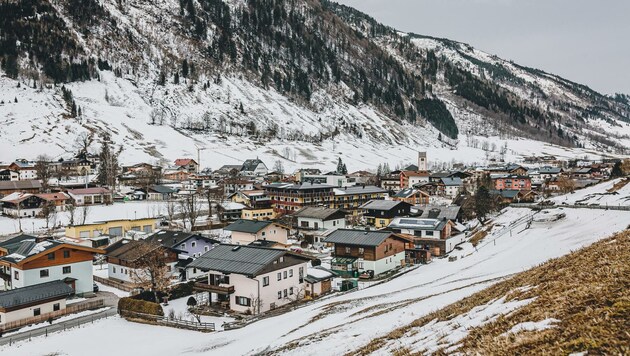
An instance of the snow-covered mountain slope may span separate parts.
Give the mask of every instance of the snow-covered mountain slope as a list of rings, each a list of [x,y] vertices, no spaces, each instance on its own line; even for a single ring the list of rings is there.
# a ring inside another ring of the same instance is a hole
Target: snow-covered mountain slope
[[[627,228],[630,212],[608,210],[562,209],[566,216],[558,221],[545,222],[534,215],[534,222],[528,227],[527,215],[536,213],[527,209],[508,208],[494,219],[495,229],[475,249],[468,245],[462,250],[452,253],[459,258],[451,263],[446,259],[436,259],[388,282],[351,293],[330,296],[284,314],[258,321],[241,329],[207,334],[132,323],[116,318],[112,318],[66,332],[39,338],[0,349],[13,355],[27,355],[59,352],[65,355],[83,355],[86,344],[98,337],[106,337],[118,342],[104,344],[91,351],[95,356],[111,354],[123,344],[129,353],[140,355],[217,354],[241,355],[266,354],[308,355],[315,354],[340,355],[355,351],[369,344],[371,340],[388,335],[390,331],[409,324],[421,317],[486,288],[512,275],[534,267],[550,259],[567,254]],[[469,322],[505,312],[516,306],[499,301],[476,315],[470,315]],[[376,354],[390,354],[398,345],[393,341],[379,350]],[[597,185],[603,193],[606,189],[606,185]]]
[[[167,161],[200,153],[202,166],[214,167],[258,156],[270,166],[279,159],[287,170],[302,166],[335,167],[337,158],[342,156],[351,170],[371,168],[382,162],[406,164],[416,161],[417,151],[427,150],[433,161],[483,163],[492,157],[514,160],[525,154],[552,154],[561,157],[574,157],[628,154],[630,139],[627,97],[609,98],[557,77],[517,66],[454,42],[397,33],[364,15],[327,1],[247,0],[167,0],[147,2],[140,0],[29,0],[1,4],[0,37],[0,162],[20,157],[30,159],[44,153],[56,158],[76,153],[76,137],[89,132],[93,137],[92,151],[97,149],[102,132],[109,132],[115,144],[122,146],[122,163]],[[508,149],[505,155],[498,152],[507,142]],[[479,96],[469,96],[472,87]]]

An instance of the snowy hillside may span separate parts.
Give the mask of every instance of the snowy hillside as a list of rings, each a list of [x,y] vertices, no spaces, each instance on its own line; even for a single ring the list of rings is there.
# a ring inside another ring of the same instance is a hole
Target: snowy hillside
[[[435,259],[430,265],[423,265],[391,281],[355,292],[327,297],[285,314],[256,322],[241,329],[208,334],[130,323],[117,318],[112,318],[46,338],[40,338],[1,349],[14,355],[27,355],[56,352],[66,355],[83,355],[85,344],[75,340],[94,340],[105,335],[117,341],[90,351],[95,355],[106,355],[116,351],[121,344],[126,345],[128,351],[138,355],[169,355],[190,353],[205,355],[220,353],[235,355],[270,353],[293,355],[318,354],[343,354],[354,351],[397,328],[411,323],[416,319],[490,286],[514,274],[524,271],[552,258],[561,256],[628,228],[630,212],[580,209],[561,209],[567,215],[557,221],[549,222],[534,218],[538,214],[526,209],[508,208],[494,219],[495,229],[475,249],[469,244],[464,244],[464,249],[451,254],[459,258],[452,263],[445,259]],[[498,300],[493,303],[476,309],[474,313],[466,316],[466,323],[480,325],[486,320],[508,312],[526,302]],[[388,354],[402,345],[393,341],[380,348],[377,354]],[[428,336],[423,333],[401,340],[403,345]],[[452,333],[453,342],[466,336],[466,329],[461,329],[459,333]],[[533,221],[528,228],[528,217],[534,215]],[[605,186],[599,185],[600,191],[605,191]]]
[[[1,5],[0,57],[4,58],[0,74],[0,162],[21,157],[31,159],[42,153],[67,158],[76,151],[75,138],[82,133],[93,133],[92,150],[97,150],[101,132],[109,131],[115,143],[123,147],[122,163],[169,161],[182,156],[195,156],[200,148],[202,165],[214,168],[258,156],[269,165],[280,159],[287,170],[302,166],[332,168],[340,155],[352,170],[372,168],[386,160],[392,165],[414,163],[417,151],[426,150],[433,161],[483,163],[489,158],[517,160],[523,155],[540,154],[574,157],[630,154],[630,105],[624,98],[609,98],[561,78],[513,64],[455,42],[401,34],[360,13],[324,0],[303,2],[248,0],[237,1],[205,0],[144,2],[135,0],[30,0]],[[508,147],[506,155],[498,154],[506,142]]]

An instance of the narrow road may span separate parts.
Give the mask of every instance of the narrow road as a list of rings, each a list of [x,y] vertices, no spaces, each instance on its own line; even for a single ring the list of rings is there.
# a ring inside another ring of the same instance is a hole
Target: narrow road
[[[51,333],[62,331],[101,319],[117,315],[117,303],[119,298],[114,293],[108,292],[98,292],[97,296],[104,300],[104,307],[110,307],[110,309],[97,313],[80,317],[63,322],[55,323],[31,330],[0,337],[0,346],[6,345],[25,340],[28,340],[33,337],[46,336]]]

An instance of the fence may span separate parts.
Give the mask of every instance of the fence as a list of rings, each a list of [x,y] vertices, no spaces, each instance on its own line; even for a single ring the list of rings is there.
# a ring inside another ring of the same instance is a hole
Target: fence
[[[567,204],[549,205],[527,204],[522,203],[520,204],[510,204],[510,207],[520,208],[541,209],[564,208],[590,209],[611,210],[630,211],[630,206],[614,205],[574,205],[576,204],[571,205]]]
[[[124,310],[120,310],[120,315],[124,317],[128,317],[144,319],[144,320],[153,321],[160,325],[199,331],[206,332],[210,332],[215,331],[215,324],[211,323],[197,322],[180,319],[173,319],[163,316],[147,314]]]
[[[106,278],[101,277],[94,275],[93,277],[94,281],[98,282],[107,286],[110,286],[124,291],[131,292],[138,287],[136,287],[136,286],[119,282]]]
[[[69,314],[71,314],[87,310],[96,309],[104,306],[104,301],[100,298],[99,300],[86,302],[68,306],[67,308],[61,310],[43,314],[41,315],[6,323],[0,326],[0,331],[4,332],[5,331],[21,328],[21,327],[46,321],[52,318],[53,319]]]

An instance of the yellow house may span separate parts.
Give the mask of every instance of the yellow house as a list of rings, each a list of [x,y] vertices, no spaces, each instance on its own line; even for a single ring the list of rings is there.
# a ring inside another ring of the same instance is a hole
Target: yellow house
[[[276,214],[271,206],[267,208],[246,208],[242,210],[242,214],[241,218],[248,220],[258,220],[256,221],[275,219]]]
[[[140,231],[148,233],[154,232],[158,224],[158,219],[154,218],[146,218],[142,219],[130,219],[112,220],[81,225],[67,226],[64,234],[68,237],[77,238],[93,238],[101,235],[120,236],[124,236],[129,231]]]

